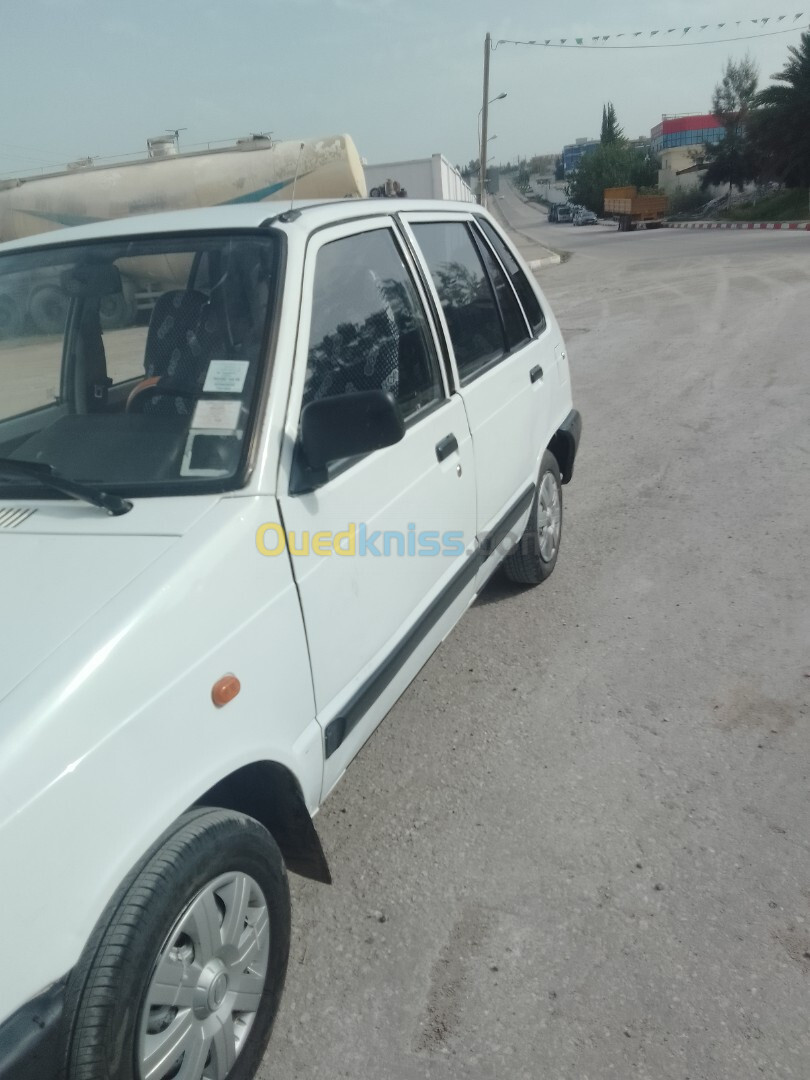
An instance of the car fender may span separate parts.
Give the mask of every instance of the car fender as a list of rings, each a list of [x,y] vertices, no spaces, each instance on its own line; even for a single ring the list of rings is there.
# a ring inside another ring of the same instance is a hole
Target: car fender
[[[73,966],[110,897],[146,850],[185,809],[235,771],[258,761],[276,762],[295,780],[310,815],[319,803],[323,766],[322,735],[314,717],[311,676],[297,595],[286,553],[266,558],[257,551],[255,537],[260,524],[279,521],[274,498],[224,498],[145,572],[132,581],[5,698],[0,715],[0,863],[20,887],[8,890],[4,902],[5,928],[38,926],[47,937],[48,949],[30,949],[29,934],[4,934],[4,957],[16,976],[0,985],[0,1021]],[[214,682],[230,672],[239,678],[242,690],[228,705],[217,707],[210,696]]]

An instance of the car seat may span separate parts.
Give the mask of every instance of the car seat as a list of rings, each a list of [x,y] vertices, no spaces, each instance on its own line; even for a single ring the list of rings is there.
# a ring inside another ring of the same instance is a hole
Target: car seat
[[[223,337],[219,323],[205,294],[194,290],[171,290],[159,297],[153,310],[148,329],[144,357],[145,378],[132,389],[127,402],[127,411],[167,415],[191,415],[196,397],[201,393],[209,362],[223,347]]]

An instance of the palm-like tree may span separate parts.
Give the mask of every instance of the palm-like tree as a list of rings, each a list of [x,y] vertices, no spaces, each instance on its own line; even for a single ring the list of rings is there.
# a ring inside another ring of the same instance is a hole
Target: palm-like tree
[[[769,173],[791,187],[810,185],[810,31],[804,31],[798,46],[789,46],[790,57],[782,71],[771,76],[777,83],[762,90],[756,97],[756,108],[751,117],[752,134],[759,154]]]

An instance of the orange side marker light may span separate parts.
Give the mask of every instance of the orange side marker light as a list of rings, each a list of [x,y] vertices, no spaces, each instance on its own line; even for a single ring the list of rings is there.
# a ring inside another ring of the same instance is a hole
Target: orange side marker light
[[[219,708],[227,704],[237,696],[241,689],[241,685],[239,680],[234,674],[228,674],[219,679],[212,687],[211,695],[213,703]]]

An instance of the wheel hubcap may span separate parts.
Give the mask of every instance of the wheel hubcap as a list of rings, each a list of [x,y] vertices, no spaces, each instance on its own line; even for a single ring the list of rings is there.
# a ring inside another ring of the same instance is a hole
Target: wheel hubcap
[[[158,954],[142,1008],[137,1056],[138,1080],[226,1080],[254,1022],[266,982],[269,960],[270,930],[266,899],[256,881],[246,874],[231,872],[211,881],[199,891],[179,917]]]
[[[222,961],[218,959],[213,959],[204,967],[199,979],[194,996],[194,1012],[198,1018],[203,1019],[217,1011],[222,1004],[228,987],[228,978],[227,969]]]
[[[553,474],[547,471],[542,478],[538,495],[538,509],[537,520],[540,555],[545,562],[552,561],[558,549],[561,530],[562,511],[559,487]]]

